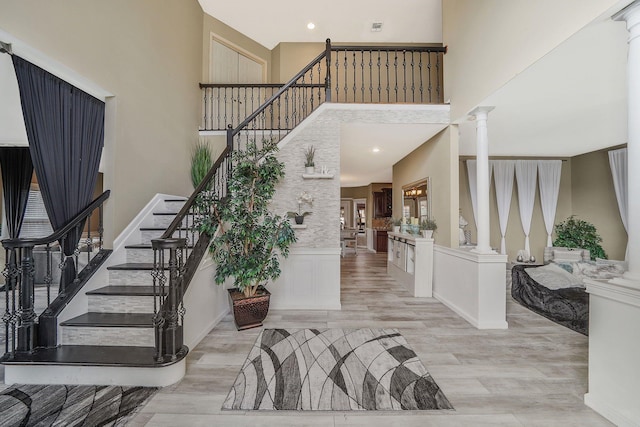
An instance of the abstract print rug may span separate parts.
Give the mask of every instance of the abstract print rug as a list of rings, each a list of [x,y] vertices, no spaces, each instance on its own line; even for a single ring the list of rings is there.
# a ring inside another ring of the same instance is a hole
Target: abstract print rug
[[[353,330],[333,329],[302,329],[298,330],[266,329],[260,333],[223,405],[223,409],[240,410],[320,410],[339,411],[362,410],[409,410],[454,409],[400,333],[394,329],[357,329]]]
[[[61,385],[17,385],[6,389],[0,392],[0,427],[19,426],[37,426],[41,427],[56,426],[125,426],[138,408],[159,389],[155,388],[141,387]]]

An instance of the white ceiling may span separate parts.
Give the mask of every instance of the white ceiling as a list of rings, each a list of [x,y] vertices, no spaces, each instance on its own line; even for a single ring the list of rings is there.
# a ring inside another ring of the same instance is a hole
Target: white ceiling
[[[341,128],[341,186],[346,187],[364,186],[373,183],[386,183],[392,181],[392,169],[393,165],[446,127],[446,124],[348,124],[344,123]],[[373,148],[378,148],[380,152],[373,152]]]
[[[323,42],[328,38],[335,42],[354,43],[442,43],[442,13],[441,0],[326,0],[314,3],[295,0],[273,0],[267,1],[245,0],[222,1],[218,0],[198,0],[205,13],[207,13],[268,48],[273,49],[279,42]],[[381,32],[371,32],[372,22],[383,22],[383,27]],[[306,29],[309,22],[315,23],[316,27],[312,30]]]

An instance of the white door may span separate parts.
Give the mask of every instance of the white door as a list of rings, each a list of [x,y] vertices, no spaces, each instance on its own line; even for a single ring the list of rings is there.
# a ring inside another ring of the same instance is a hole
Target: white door
[[[211,48],[211,55],[210,78],[212,83],[225,83],[229,84],[244,83],[262,83],[264,77],[263,64],[253,59],[239,51],[215,39],[212,39]],[[264,95],[263,90],[251,88],[221,88],[218,92],[214,93],[213,112],[213,128],[224,129],[229,124],[236,126],[246,118],[256,108],[262,104]]]

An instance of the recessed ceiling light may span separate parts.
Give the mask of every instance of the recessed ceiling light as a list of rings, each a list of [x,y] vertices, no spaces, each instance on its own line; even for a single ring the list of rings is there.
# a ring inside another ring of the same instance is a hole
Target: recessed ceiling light
[[[307,25],[307,27],[309,30],[313,30],[315,28],[315,24],[313,22],[309,22]]]
[[[373,153],[377,153],[380,152],[380,149],[376,147],[377,148],[373,148],[372,151]]]

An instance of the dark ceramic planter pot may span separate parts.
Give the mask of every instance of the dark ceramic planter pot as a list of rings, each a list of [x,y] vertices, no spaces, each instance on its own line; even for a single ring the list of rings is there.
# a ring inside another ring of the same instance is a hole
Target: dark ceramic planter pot
[[[304,216],[295,216],[295,220],[296,224],[303,224],[304,218]]]
[[[243,293],[236,288],[228,289],[230,303],[233,310],[234,320],[238,331],[262,326],[262,322],[266,317],[268,312],[270,299],[270,293],[263,286],[259,286],[255,296],[245,297]]]

